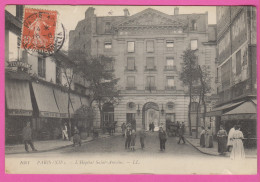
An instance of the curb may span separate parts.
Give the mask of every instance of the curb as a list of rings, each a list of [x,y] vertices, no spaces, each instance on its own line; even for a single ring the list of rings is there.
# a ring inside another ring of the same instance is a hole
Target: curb
[[[213,156],[224,157],[229,158],[229,156],[222,155],[218,155],[210,153],[205,152],[201,150],[193,144],[186,138],[185,138],[187,142],[197,150],[202,153],[208,155]],[[246,158],[257,158],[257,156],[246,156]]]
[[[50,149],[46,150],[40,150],[36,152],[31,152],[28,154],[37,153],[41,153],[53,151],[62,149],[70,147],[74,146],[72,145],[74,144],[70,144],[66,145]],[[121,135],[119,133],[118,135],[116,134],[111,136],[109,136],[111,135],[102,137],[94,138],[93,138],[89,140],[82,141],[82,144],[85,143],[91,142],[95,140],[108,138],[113,137]],[[5,155],[9,155],[20,154],[27,154],[27,152],[15,152],[13,153],[5,153]]]
[[[197,150],[202,153],[207,155],[214,156],[225,157],[225,156],[213,154],[205,152],[201,150],[193,144],[192,145],[192,141],[191,143],[187,138],[185,138],[187,142]]]

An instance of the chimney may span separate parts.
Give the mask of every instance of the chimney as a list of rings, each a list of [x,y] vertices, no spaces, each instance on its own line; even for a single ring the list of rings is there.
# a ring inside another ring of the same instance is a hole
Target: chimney
[[[86,10],[85,15],[85,19],[88,17],[93,17],[94,15],[95,8],[91,7],[90,7]]]
[[[178,15],[179,13],[179,9],[180,8],[176,7],[174,9],[174,15]]]
[[[128,9],[126,7],[124,10],[124,16],[129,16],[130,14]]]

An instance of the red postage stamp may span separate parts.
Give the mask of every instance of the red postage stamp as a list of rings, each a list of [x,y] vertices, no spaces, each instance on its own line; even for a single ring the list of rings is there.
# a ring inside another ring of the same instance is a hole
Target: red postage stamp
[[[22,33],[21,44],[21,48],[26,50],[30,50],[45,53],[52,53],[54,52],[55,36],[57,17],[57,11],[43,10],[29,8],[25,8],[23,20]]]

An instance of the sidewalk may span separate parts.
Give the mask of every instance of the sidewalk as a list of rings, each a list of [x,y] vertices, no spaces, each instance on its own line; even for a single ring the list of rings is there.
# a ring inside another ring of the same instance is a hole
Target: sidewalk
[[[219,155],[218,150],[218,143],[215,141],[213,141],[213,148],[204,148],[200,147],[200,139],[191,138],[187,136],[185,138],[188,143],[189,143],[195,148],[199,151],[204,154],[218,156],[229,157],[230,155],[230,153],[228,152],[225,153],[225,155]],[[257,149],[245,149],[246,158],[257,158]]]
[[[70,141],[59,139],[60,140],[55,140],[39,141],[35,141],[33,142],[36,149],[38,150],[37,153],[42,152],[46,152],[60,149],[72,146],[74,142]],[[6,145],[5,148],[5,153],[6,155],[15,154],[28,153],[25,151],[24,144],[18,144],[16,145]],[[82,143],[85,143],[99,139],[112,137],[115,136],[121,135],[121,133],[115,133],[115,134],[111,136],[108,134],[100,134],[98,138],[89,137],[85,140],[82,140]],[[29,151],[32,152],[30,146],[29,147]]]

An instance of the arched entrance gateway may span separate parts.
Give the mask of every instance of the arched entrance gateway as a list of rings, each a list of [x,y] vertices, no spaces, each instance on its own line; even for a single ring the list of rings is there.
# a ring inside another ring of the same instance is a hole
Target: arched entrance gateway
[[[103,106],[103,123],[100,124],[102,124],[102,128],[103,127],[111,123],[114,123],[114,107],[112,103],[105,103]]]
[[[150,123],[154,123],[155,129],[155,131],[159,130],[160,116],[159,110],[159,106],[155,103],[153,102],[149,102],[147,103],[143,106],[142,113],[142,126],[145,130],[149,130],[149,125]]]

